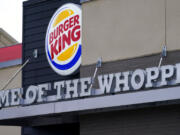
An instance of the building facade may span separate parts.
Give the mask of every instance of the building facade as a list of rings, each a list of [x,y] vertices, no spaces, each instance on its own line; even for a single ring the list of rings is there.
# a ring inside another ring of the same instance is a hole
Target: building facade
[[[1,90],[5,88],[6,89],[20,88],[22,83],[21,76],[22,75],[21,72],[8,84],[6,88],[4,87],[6,83],[7,85],[8,80],[10,80],[15,72],[21,67],[22,59],[21,61],[22,55],[22,45],[20,44],[18,44],[18,42],[6,32],[2,29],[0,27],[0,81],[1,79],[0,84]],[[0,134],[8,135],[12,135],[12,134],[16,135],[20,135],[21,133],[21,127],[13,126],[0,126]]]
[[[23,38],[22,59],[23,63],[27,63],[22,71],[22,88],[6,91],[4,92],[11,97],[1,96],[2,104],[2,108],[0,111],[0,124],[22,126],[22,135],[52,135],[63,134],[70,135],[74,134],[87,135],[109,134],[114,135],[128,135],[132,134],[145,135],[176,135],[180,133],[180,113],[179,104],[180,94],[179,90],[180,78],[180,48],[179,43],[180,29],[180,2],[176,0],[80,0],[30,0],[23,3]],[[82,55],[78,56],[79,49],[82,44]],[[79,61],[82,58],[81,66],[76,66]],[[11,99],[10,103],[4,99]],[[76,41],[78,44],[70,45]],[[71,61],[76,61],[72,65]]]

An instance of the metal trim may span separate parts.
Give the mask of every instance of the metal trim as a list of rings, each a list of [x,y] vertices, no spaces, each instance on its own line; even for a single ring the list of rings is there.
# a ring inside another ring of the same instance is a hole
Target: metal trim
[[[13,66],[22,64],[22,59],[15,59],[17,60],[12,60],[4,62],[0,62],[0,68],[3,68]]]
[[[87,2],[92,1],[90,0],[80,0],[80,2],[81,4]]]

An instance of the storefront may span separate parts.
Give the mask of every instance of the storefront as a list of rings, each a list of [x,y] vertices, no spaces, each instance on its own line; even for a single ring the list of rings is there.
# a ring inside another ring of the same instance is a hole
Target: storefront
[[[74,134],[89,135],[109,134],[114,135],[146,134],[151,135],[174,135],[180,133],[179,124],[180,126],[180,85],[180,51],[178,33],[178,20],[173,18],[180,18],[179,11],[180,2],[167,0],[153,0],[149,1],[145,0],[87,0],[29,0],[23,4],[23,58],[24,67],[22,71],[22,88],[5,90],[0,93],[1,104],[0,117],[0,124],[22,126],[22,135],[57,135],[61,134],[70,135]]]

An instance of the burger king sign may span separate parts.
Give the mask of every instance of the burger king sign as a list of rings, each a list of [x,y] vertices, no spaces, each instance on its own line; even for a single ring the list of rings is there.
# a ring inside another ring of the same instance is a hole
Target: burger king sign
[[[82,17],[81,13],[81,9],[79,5],[69,3],[62,6],[55,12],[50,21],[47,29],[45,45],[46,55],[49,63],[53,70],[60,75],[66,76],[71,74],[75,72],[79,67],[81,63],[81,31],[82,23],[81,19]]]

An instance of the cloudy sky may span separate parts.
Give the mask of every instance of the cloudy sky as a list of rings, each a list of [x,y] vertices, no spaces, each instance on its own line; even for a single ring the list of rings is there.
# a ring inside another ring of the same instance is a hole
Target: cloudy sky
[[[21,42],[22,42],[22,2],[27,0],[0,0],[0,27],[2,28],[18,41]]]

